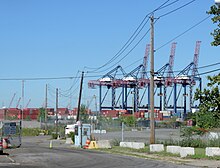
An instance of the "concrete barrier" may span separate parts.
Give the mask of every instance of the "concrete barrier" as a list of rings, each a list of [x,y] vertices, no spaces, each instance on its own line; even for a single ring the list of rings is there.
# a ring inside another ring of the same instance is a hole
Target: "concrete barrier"
[[[180,151],[181,147],[179,146],[167,146],[167,148],[166,152],[174,154],[180,154]]]
[[[97,141],[97,144],[98,148],[108,148],[108,149],[112,148],[109,140],[101,140]]]
[[[206,156],[220,156],[220,148],[218,147],[207,147],[206,150]]]
[[[129,148],[140,149],[145,147],[145,144],[141,142],[120,142],[120,147],[128,147]]]
[[[150,152],[160,152],[164,151],[164,145],[162,144],[151,144],[150,147]]]
[[[101,131],[102,130],[93,130],[92,133],[99,133],[100,135]]]
[[[71,138],[66,138],[66,142],[64,143],[69,144],[73,144],[73,142]]]
[[[216,139],[220,138],[220,134],[216,132],[210,132],[208,136],[209,139]]]
[[[105,130],[101,130],[101,134],[106,134],[108,132]]]
[[[190,147],[181,147],[180,152],[180,156],[182,157],[186,157],[188,155],[195,155],[195,151],[194,148]]]
[[[92,130],[91,133],[106,134],[108,132],[105,130]]]

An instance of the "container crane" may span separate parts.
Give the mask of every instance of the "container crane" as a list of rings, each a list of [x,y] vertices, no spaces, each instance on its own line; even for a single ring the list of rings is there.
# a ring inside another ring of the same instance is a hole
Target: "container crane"
[[[21,100],[21,97],[19,97],[16,107],[17,109],[19,105]]]
[[[147,72],[146,74],[149,57],[150,49],[150,44],[147,44],[146,46],[145,53],[143,61],[142,75],[142,79],[145,79],[147,76]]]
[[[191,113],[191,111],[193,106],[193,102],[192,98],[193,90],[192,92],[193,87],[196,83],[196,81],[199,81],[200,89],[201,91],[201,78],[199,77],[198,70],[198,65],[199,53],[200,49],[201,41],[197,41],[196,44],[193,61],[187,66],[175,77],[174,88],[174,113],[178,112],[177,111],[177,99],[178,101],[177,92],[177,84],[181,84],[184,89],[183,98],[184,96],[184,114],[183,118],[185,118],[186,114],[186,98],[188,94],[187,93],[186,87],[188,84],[190,88],[189,95],[189,105],[190,103],[189,109]],[[190,73],[191,71],[191,75]]]
[[[13,102],[16,95],[16,94],[15,92],[12,98],[8,107],[8,110],[10,108]]]
[[[100,109],[98,110],[102,111],[102,108],[110,109],[114,110],[116,107],[116,88],[121,87],[122,85],[121,78],[117,76],[119,76],[119,75],[123,76],[125,75],[125,71],[123,70],[121,66],[117,66],[106,74],[102,76],[103,77],[97,80],[92,80],[88,82],[88,86],[91,88],[95,88],[95,86],[99,86],[99,103]],[[109,107],[103,106],[103,103],[107,95],[110,88],[112,89],[112,102],[111,107]],[[103,97],[102,96],[102,86],[106,86],[107,88],[107,90]],[[122,74],[118,74],[119,71]]]
[[[172,86],[173,80],[173,69],[174,61],[176,46],[177,43],[175,42],[171,44],[171,50],[169,60],[169,62],[167,63],[156,72],[156,76],[154,78],[155,83],[160,90],[158,95],[160,96],[160,107],[159,105],[160,110],[162,110],[162,96],[164,96],[163,98],[164,98],[163,102],[164,102],[163,108],[165,109],[167,106],[167,87],[170,86],[168,87]],[[162,93],[162,86],[164,86],[164,93]],[[165,75],[166,71],[167,73],[166,78]]]
[[[31,99],[29,99],[25,107],[26,108],[27,108],[31,101]]]

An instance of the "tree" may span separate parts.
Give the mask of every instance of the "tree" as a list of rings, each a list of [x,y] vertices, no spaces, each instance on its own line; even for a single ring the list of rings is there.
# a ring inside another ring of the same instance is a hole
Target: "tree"
[[[220,81],[220,72],[218,75],[211,77],[210,76],[208,77],[209,83],[207,84],[207,88],[206,88],[202,91],[197,90],[195,94],[195,100],[200,100],[199,111],[196,116],[197,126],[201,127],[202,128],[213,128],[220,127],[220,93],[219,89]]]
[[[38,115],[37,120],[43,122],[45,121],[45,108],[40,108],[39,111],[40,111]]]
[[[134,127],[136,125],[137,121],[137,119],[133,116],[123,116],[120,118],[121,122],[124,122],[127,126],[132,127]]]
[[[220,6],[214,5],[212,7],[211,5],[210,11],[206,12],[209,14],[215,15],[214,16],[212,19],[212,20],[215,25],[216,23],[218,27],[210,34],[213,36],[214,40],[211,44],[214,46],[219,46],[220,44]]]
[[[87,114],[87,110],[85,105],[83,103],[80,107],[80,111],[81,121],[84,123],[88,123],[89,119],[89,115]]]

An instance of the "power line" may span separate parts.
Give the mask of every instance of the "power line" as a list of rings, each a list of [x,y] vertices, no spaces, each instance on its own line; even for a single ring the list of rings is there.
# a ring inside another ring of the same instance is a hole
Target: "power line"
[[[215,72],[220,71],[220,68],[216,69],[208,71],[201,73],[197,74],[200,76],[211,73]]]
[[[168,0],[166,1],[161,5],[157,8],[151,12],[147,14],[139,25],[131,36],[119,51],[107,62],[103,65],[97,68],[86,67],[84,68],[91,69],[96,69],[92,71],[89,72],[93,72],[97,71],[102,68],[111,63],[125,52],[126,49],[130,46],[140,33],[143,29],[149,20],[149,15],[150,15],[155,12],[159,10],[163,9],[179,1],[180,0],[177,0],[168,4],[167,3],[171,0]],[[147,21],[144,20],[148,19],[147,20]]]
[[[175,37],[168,41],[164,44],[159,47],[154,51],[156,51],[160,50],[160,49],[169,44],[173,41],[182,36],[191,30],[199,25],[205,21],[212,16],[210,15],[207,17],[206,17],[194,25],[183,32]]]
[[[202,69],[215,66],[220,64],[220,62],[215,63],[211,64],[198,67],[197,69]],[[181,70],[175,70],[177,71],[173,71],[173,73],[177,73],[183,71]],[[164,71],[164,73],[168,73],[170,71]],[[194,69],[192,68],[188,69],[190,70]],[[150,71],[145,72],[148,73],[150,73]],[[121,75],[123,74],[119,74],[117,75]],[[125,68],[124,67],[124,69],[125,69]]]
[[[71,76],[67,77],[49,77],[45,78],[47,77],[41,78],[0,78],[0,81],[19,81],[26,80],[24,81],[39,80],[58,80],[62,79],[60,80],[67,79],[72,79],[76,78],[77,79],[81,77],[78,76]],[[216,63],[211,64],[198,67],[197,69],[207,68],[208,67],[215,66],[220,64],[220,62],[216,62]],[[104,75],[88,75],[84,77],[87,78],[92,78],[97,77],[101,77]],[[55,93],[55,91],[52,91],[54,90],[49,87],[56,88],[52,86],[53,85],[48,84],[48,90],[49,90]],[[179,72],[182,70],[177,70],[179,71],[172,71],[175,72]],[[91,72],[86,72],[87,74]]]
[[[60,92],[64,92],[62,93],[67,92],[68,92],[72,90],[72,89],[76,84],[78,82],[79,78],[74,78],[74,82],[73,80],[72,84],[69,89],[65,90],[61,90],[60,88]],[[79,77],[79,70],[76,75],[76,77]]]
[[[104,72],[110,69],[116,65],[120,62],[131,53],[131,50],[132,52],[143,39],[143,36],[130,51],[123,57],[113,65],[110,67],[104,70],[100,71],[99,72],[99,73]],[[181,9],[189,5],[195,1],[197,0],[193,0],[175,9],[160,16],[158,19],[168,15]],[[165,6],[164,5],[169,2],[167,1],[158,8],[152,12],[152,13],[156,11],[157,10],[162,9],[173,4],[174,3],[178,2],[176,1],[172,2],[169,4]],[[123,52],[122,51],[118,57],[117,55],[117,58],[129,47],[134,40],[137,36],[137,35],[136,35],[126,48],[124,48]],[[190,30],[187,30],[187,31],[180,35],[181,36]],[[96,71],[100,68],[95,69],[97,70],[91,71],[89,72],[92,72]],[[138,32],[138,34],[139,36],[139,32],[140,33],[142,29]],[[146,22],[142,28],[144,27],[147,22]],[[148,13],[148,15],[146,17],[150,15]],[[175,38],[175,39],[179,37],[179,36]],[[149,20],[150,19],[146,20],[149,21]],[[143,35],[146,36],[146,35],[147,34]],[[170,43],[170,42],[171,41],[167,42]],[[111,60],[110,64],[112,62]],[[173,38],[172,41],[174,40]],[[166,43],[165,45],[167,45]]]
[[[139,44],[149,32],[150,30],[149,28],[148,30],[142,37],[135,45],[135,46],[130,49],[127,53],[128,54],[126,54],[118,61],[116,63],[109,67],[104,70],[98,72],[100,73],[104,72],[114,67],[115,66],[128,56]]]
[[[159,18],[161,18],[168,15],[181,9],[189,5],[195,1],[197,0],[193,0],[175,9],[160,16]]]

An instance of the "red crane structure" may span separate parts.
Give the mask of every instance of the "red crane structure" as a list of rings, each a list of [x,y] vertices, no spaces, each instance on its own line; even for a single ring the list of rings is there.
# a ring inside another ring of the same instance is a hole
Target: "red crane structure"
[[[15,92],[9,104],[8,109],[10,108],[13,102],[16,95],[16,94]]]
[[[167,106],[167,87],[171,87],[173,83],[174,79],[173,69],[174,63],[175,54],[176,48],[176,42],[175,42],[171,44],[171,50],[169,60],[169,62],[167,63],[162,67],[154,74],[156,74],[154,78],[154,82],[157,86],[156,91],[158,87],[160,89],[158,94],[157,94],[160,98],[160,104],[158,108],[161,110],[165,110]],[[162,92],[162,87],[165,90],[163,91]],[[155,90],[155,92],[154,95],[156,92]],[[162,99],[163,96],[163,101]],[[168,75],[165,75],[166,74]]]
[[[19,105],[21,100],[21,97],[19,97],[16,107],[17,109]]]
[[[25,107],[26,109],[28,107],[31,101],[31,99],[29,99]]]
[[[89,88],[94,88],[99,87],[99,110],[100,112],[105,109],[112,110],[117,110],[119,109],[127,111],[132,110],[133,112],[137,112],[141,110],[148,110],[150,102],[150,81],[147,75],[147,67],[150,48],[149,43],[146,46],[143,62],[142,64],[132,70],[127,74],[120,65],[119,65],[97,80],[90,80],[88,83]],[[190,64],[183,69],[179,74],[175,75],[173,70],[176,51],[176,47],[177,43],[175,42],[171,44],[171,49],[169,58],[169,62],[167,63],[155,73],[154,81],[156,88],[154,94],[158,93],[160,104],[156,109],[163,110],[173,110],[174,114],[177,114],[177,109],[184,109],[184,118],[186,114],[186,101],[188,94],[190,107],[189,109],[191,112],[193,105],[193,87],[199,82],[201,90],[201,79],[198,72],[198,63],[200,47],[201,41],[197,41],[193,60]],[[183,92],[184,106],[177,106],[177,102],[181,92],[182,88],[185,90]],[[170,99],[173,94],[174,101],[172,101],[173,105],[168,105]],[[106,101],[107,95],[111,100],[111,104],[107,103]],[[130,101],[132,96],[132,100],[131,107],[127,101]],[[145,106],[142,100],[147,101]],[[189,92],[187,92],[187,86],[189,86]],[[181,86],[181,88],[178,88],[178,95],[177,92],[177,87]],[[116,94],[116,90],[121,92]],[[168,98],[167,93],[170,93]],[[144,94],[148,92],[147,96]],[[157,89],[159,88],[159,94]]]
[[[128,73],[125,73],[121,66],[117,66],[117,67],[110,71],[101,78],[97,80],[92,80],[88,82],[89,89],[90,88],[94,88],[99,85],[99,106],[100,104],[99,110],[106,109],[112,109],[110,110],[118,109],[122,109],[126,110],[130,109],[134,109],[134,111],[138,111],[138,107],[140,103],[139,98],[139,89],[148,86],[149,80],[148,78],[147,80],[147,71],[146,73],[150,47],[149,43],[148,45],[147,43],[146,47],[143,63]],[[104,101],[107,96],[108,93],[110,88],[112,89],[112,106],[104,106]],[[134,107],[128,107],[128,98],[132,93],[134,97],[133,106]],[[121,88],[121,93],[119,94],[117,100],[116,97],[116,89],[118,89]],[[105,93],[103,97],[102,95],[103,89],[101,89],[105,86],[107,87],[107,91]],[[120,98],[122,100],[120,106],[119,104],[118,106]],[[121,72],[122,77],[121,75],[119,78],[118,72]],[[130,88],[129,92],[128,88]],[[133,91],[130,90],[133,89]]]
[[[174,113],[177,113],[177,101],[179,97],[181,90],[181,88],[178,95],[177,94],[177,85],[180,84],[184,89],[183,97],[184,101],[183,110],[184,108],[183,116],[181,117],[185,118],[186,116],[186,102],[187,102],[186,98],[189,94],[189,111],[191,112],[193,107],[193,86],[196,85],[196,81],[200,82],[199,83],[199,88],[201,91],[202,87],[202,82],[198,72],[198,64],[199,56],[201,41],[197,41],[196,44],[194,56],[193,61],[187,66],[175,77],[174,86]],[[189,86],[189,93],[188,95],[187,92],[187,86]],[[191,75],[190,73],[191,71]]]
[[[102,109],[109,109],[113,110],[118,107],[116,107],[116,89],[120,87],[122,83],[122,78],[125,74],[125,73],[121,66],[117,66],[99,79],[97,80],[90,80],[88,83],[89,88],[96,88],[96,86],[99,86],[99,109],[101,113]],[[111,99],[112,101],[111,106],[104,106],[104,104],[103,104],[106,97],[107,96],[110,89],[112,90]],[[103,90],[102,92],[102,87],[106,87],[107,89],[107,90],[102,98],[102,96]],[[121,73],[118,73],[119,72]]]

